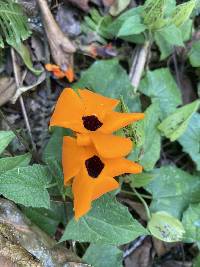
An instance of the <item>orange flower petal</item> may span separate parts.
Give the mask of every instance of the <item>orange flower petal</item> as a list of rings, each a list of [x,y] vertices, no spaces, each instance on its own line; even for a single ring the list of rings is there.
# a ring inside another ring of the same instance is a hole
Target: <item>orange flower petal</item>
[[[76,176],[80,169],[81,165],[82,154],[84,153],[84,148],[78,146],[75,138],[69,137],[64,137],[63,140],[62,157],[62,161],[64,176],[64,184],[67,185],[67,184],[72,177]]]
[[[119,188],[119,184],[114,178],[105,176],[102,175],[102,176],[96,179],[95,180],[93,191],[92,198],[92,200],[94,200],[98,198],[104,194],[114,190],[118,188]]]
[[[59,66],[58,66],[54,64],[46,64],[45,67],[47,71],[51,71],[60,70]]]
[[[94,115],[96,114],[102,120],[106,113],[111,111],[118,105],[119,101],[120,100],[105,97],[101,95],[97,94],[86,89],[79,89],[78,92],[82,99],[85,106],[86,111],[86,115]]]
[[[119,158],[115,159],[106,159],[104,160],[105,166],[104,172],[108,175],[113,177],[114,176],[123,175],[121,174],[130,173],[137,174],[142,172],[142,166],[137,163],[134,162],[126,159],[124,158]]]
[[[96,149],[101,156],[105,158],[116,158],[125,156],[130,153],[130,152],[132,148],[132,142],[129,138],[119,137],[121,136],[116,136],[109,134],[103,134],[96,132],[97,133],[90,134],[92,141],[93,142]]]
[[[77,220],[82,216],[86,214],[90,209],[91,208],[92,196],[93,184],[85,171],[80,171],[76,176],[73,181],[72,189],[74,197],[74,203],[75,219]]]
[[[54,70],[53,73],[53,74],[56,78],[60,79],[65,77],[65,75],[62,71],[58,70]]]
[[[107,113],[104,119],[102,127],[100,129],[101,132],[104,133],[111,133],[134,122],[140,120],[144,118],[144,113],[125,113],[113,112],[109,112],[111,113]]]
[[[70,66],[65,73],[66,76],[69,82],[73,82],[74,80],[74,72],[72,68]]]
[[[80,146],[85,146],[92,145],[92,142],[89,134],[79,134],[77,133],[76,137],[77,135],[77,144]]]
[[[84,128],[82,121],[82,117],[84,113],[84,107],[81,100],[77,94],[70,88],[66,88],[68,89],[64,89],[59,98],[56,104],[55,109],[50,121],[50,126],[58,126],[71,129],[78,132],[84,132],[88,131]]]

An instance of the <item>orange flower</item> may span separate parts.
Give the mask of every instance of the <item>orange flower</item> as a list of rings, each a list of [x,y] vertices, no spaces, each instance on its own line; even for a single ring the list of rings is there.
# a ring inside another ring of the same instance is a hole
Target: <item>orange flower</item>
[[[108,98],[85,89],[78,89],[79,96],[72,88],[64,89],[58,100],[50,122],[50,126],[58,126],[71,129],[76,132],[78,145],[83,146],[90,145],[93,143],[96,149],[101,156],[105,158],[111,158],[122,157],[128,154],[132,148],[132,143],[130,139],[119,136],[112,135],[112,133],[123,127],[124,127],[131,123],[144,118],[144,113],[119,113],[112,110],[119,104],[119,100]]]
[[[65,71],[62,71],[59,66],[52,64],[46,64],[45,67],[48,71],[53,72],[54,76],[59,79],[66,77],[70,81],[68,82],[73,82],[74,80],[74,73],[72,68],[71,67],[67,67],[69,68]]]
[[[119,184],[113,177],[126,173],[132,173],[134,174],[142,172],[142,167],[138,164],[126,159],[122,157],[113,159],[108,159],[101,157],[93,146],[78,146],[76,139],[71,137],[64,137],[63,142],[62,162],[63,166],[64,174],[64,182],[66,186],[73,177],[74,177],[72,184],[72,189],[74,197],[74,202],[75,218],[78,219],[85,214],[90,210],[92,201],[98,198],[102,195],[118,188]]]

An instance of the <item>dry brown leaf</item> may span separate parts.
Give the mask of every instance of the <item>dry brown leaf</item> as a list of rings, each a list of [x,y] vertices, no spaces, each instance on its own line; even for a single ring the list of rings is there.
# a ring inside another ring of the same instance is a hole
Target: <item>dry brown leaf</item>
[[[49,8],[46,0],[37,0],[43,19],[43,22],[48,40],[51,52],[52,57],[55,63],[59,66],[66,69],[70,66],[73,66],[73,54],[76,50],[75,46],[64,33],[63,33],[58,25],[55,20]]]
[[[2,77],[0,77],[0,106],[1,106],[7,102],[12,98],[16,91],[16,85],[14,79],[12,77],[4,76]]]

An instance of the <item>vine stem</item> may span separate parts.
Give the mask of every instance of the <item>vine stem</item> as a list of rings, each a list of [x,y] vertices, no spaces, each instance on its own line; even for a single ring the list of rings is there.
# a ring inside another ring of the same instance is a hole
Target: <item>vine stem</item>
[[[145,209],[147,216],[148,222],[151,218],[151,216],[149,208],[146,202],[141,195],[137,192],[135,188],[133,188],[133,190],[135,194],[142,203]]]

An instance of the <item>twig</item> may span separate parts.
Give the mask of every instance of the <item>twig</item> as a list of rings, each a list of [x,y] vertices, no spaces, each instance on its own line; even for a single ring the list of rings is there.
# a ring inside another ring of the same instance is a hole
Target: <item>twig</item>
[[[33,150],[36,151],[36,146],[33,140],[33,138],[30,125],[27,114],[23,99],[22,94],[19,98],[20,103],[22,111],[23,116],[25,121],[26,127],[27,128],[30,139],[32,146]],[[11,52],[13,67],[14,75],[17,88],[18,89],[20,88],[21,84],[21,82],[19,76],[19,72],[17,67],[16,58],[15,52],[13,48],[11,48]]]
[[[129,75],[130,81],[134,88],[134,92],[136,92],[140,82],[145,65],[147,60],[150,44],[150,42],[148,41],[142,46],[137,46],[134,52],[134,56],[132,64]]]

